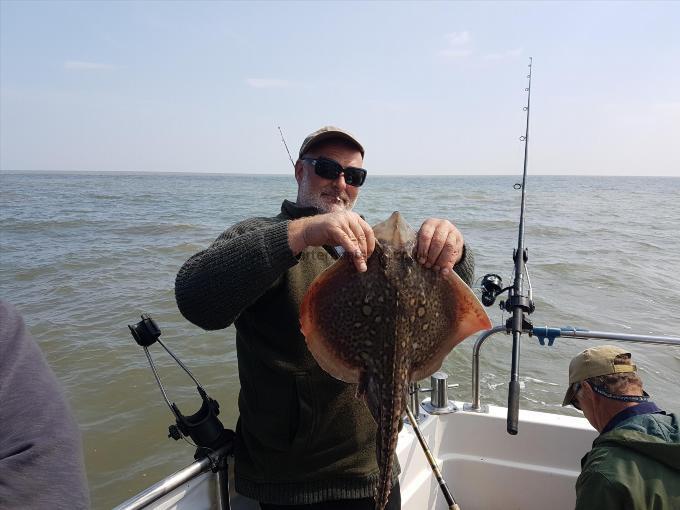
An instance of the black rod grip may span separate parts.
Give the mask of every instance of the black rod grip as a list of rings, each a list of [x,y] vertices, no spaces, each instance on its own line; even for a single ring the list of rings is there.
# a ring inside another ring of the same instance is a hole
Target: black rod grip
[[[509,382],[508,401],[507,426],[507,432],[512,435],[516,435],[518,431],[519,398],[520,386],[519,381],[512,380]]]

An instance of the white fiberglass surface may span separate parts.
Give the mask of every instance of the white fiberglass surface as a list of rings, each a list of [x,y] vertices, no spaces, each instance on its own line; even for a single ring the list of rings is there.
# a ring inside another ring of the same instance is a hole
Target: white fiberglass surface
[[[585,419],[538,412],[520,411],[519,432],[515,437],[506,432],[506,408],[490,406],[486,413],[460,411],[445,415],[429,416],[420,424],[421,430],[461,510],[493,510],[497,509],[550,510],[573,509],[575,501],[574,484],[580,470],[580,459],[590,448],[596,433]],[[446,510],[448,507],[416,436],[410,426],[406,424],[400,435],[397,451],[402,471],[400,478],[403,510]],[[208,472],[146,508],[163,509],[205,509],[216,508],[214,475]],[[258,508],[257,503],[233,494],[231,505],[234,510],[252,510]],[[457,402],[460,409],[464,403]]]
[[[536,412],[520,412],[519,433],[513,437],[506,432],[505,409],[491,406],[488,413],[459,412],[426,419],[420,427],[439,465],[453,495],[462,510],[522,509],[527,510],[551,508],[551,510],[573,509],[575,501],[574,484],[580,470],[580,459],[589,450],[596,433],[584,419]],[[410,427],[405,427],[400,439],[398,452],[402,469],[401,483],[403,510],[435,510],[448,508],[423,452]]]

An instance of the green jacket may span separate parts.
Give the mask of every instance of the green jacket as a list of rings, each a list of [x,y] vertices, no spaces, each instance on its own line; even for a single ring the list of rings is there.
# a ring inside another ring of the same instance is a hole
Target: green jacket
[[[365,404],[355,397],[356,386],[339,381],[322,370],[308,351],[299,323],[299,306],[311,282],[339,257],[332,247],[309,247],[296,258],[288,247],[288,221],[317,213],[314,208],[302,208],[285,200],[278,216],[271,218],[251,218],[229,228],[208,248],[191,257],[181,268],[176,278],[175,291],[179,309],[188,320],[205,329],[221,329],[235,323],[240,389],[238,402],[240,416],[236,427],[235,460],[235,490],[261,502],[283,505],[310,504],[333,499],[354,499],[372,496],[378,473],[376,458],[376,425]],[[466,248],[463,257],[454,269],[469,285],[473,278],[473,254]]]
[[[576,510],[680,510],[680,432],[676,415],[642,414],[623,421],[612,430],[600,435],[594,440],[592,449],[582,460],[582,471],[576,483]]]

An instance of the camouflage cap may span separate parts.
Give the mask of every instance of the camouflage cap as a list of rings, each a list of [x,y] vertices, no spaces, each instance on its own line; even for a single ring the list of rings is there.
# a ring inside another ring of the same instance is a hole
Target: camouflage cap
[[[590,378],[600,376],[626,372],[635,372],[637,369],[635,364],[614,364],[616,358],[623,357],[629,359],[631,358],[631,353],[618,347],[610,345],[606,345],[587,349],[580,353],[571,360],[569,368],[569,386],[562,405],[564,406],[569,405],[575,396],[574,383],[579,383]]]
[[[300,147],[299,156],[300,158],[309,150],[311,146],[325,140],[336,138],[345,140],[355,145],[363,157],[365,152],[363,147],[351,133],[334,126],[324,126],[307,136]]]

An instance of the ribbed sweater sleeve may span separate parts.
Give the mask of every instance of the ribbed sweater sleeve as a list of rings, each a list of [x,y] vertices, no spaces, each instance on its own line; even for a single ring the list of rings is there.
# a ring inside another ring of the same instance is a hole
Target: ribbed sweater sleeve
[[[179,270],[175,284],[175,294],[179,310],[189,321],[206,330],[222,329],[232,324],[240,313],[280,280],[285,271],[298,263],[288,244],[288,221],[272,218],[253,218],[242,222],[228,229],[208,248],[191,257]]]
[[[474,256],[472,251],[467,244],[464,245],[463,254],[460,261],[455,265],[453,269],[464,282],[470,287],[473,285],[474,277]]]

